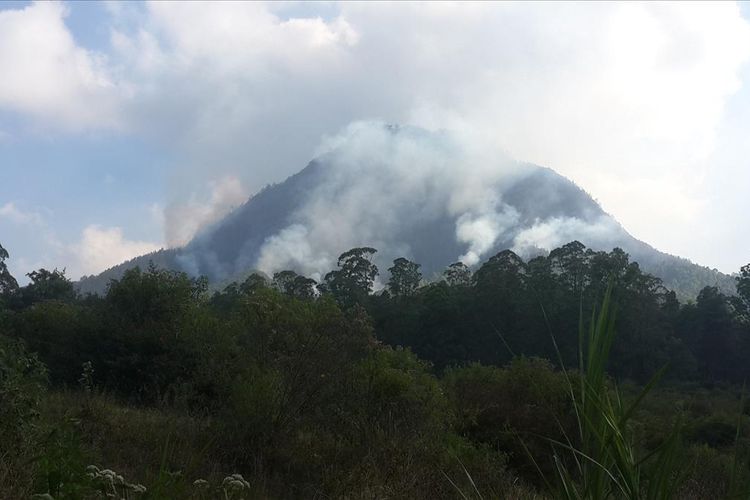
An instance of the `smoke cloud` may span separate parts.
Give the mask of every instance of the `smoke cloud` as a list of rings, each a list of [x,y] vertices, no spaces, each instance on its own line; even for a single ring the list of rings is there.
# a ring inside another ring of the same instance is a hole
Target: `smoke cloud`
[[[185,153],[195,171],[190,176],[199,183],[223,175],[238,175],[252,191],[295,172],[310,159],[322,135],[333,134],[353,121],[374,119],[417,126],[434,131],[446,129],[469,133],[521,160],[552,167],[595,194],[606,208],[638,236],[670,252],[691,255],[695,248],[691,232],[702,205],[717,201],[697,179],[706,177],[716,146],[716,135],[730,97],[741,87],[740,71],[750,55],[750,28],[736,5],[647,3],[613,4],[398,4],[341,3],[318,11],[293,5],[233,4],[185,6],[154,2],[145,8],[146,29],[119,32],[121,55],[134,70],[136,91],[127,121]],[[460,236],[470,245],[463,257],[474,261],[512,216],[489,199],[485,206],[451,207],[453,213],[466,214]],[[358,239],[362,230],[349,227],[338,243]],[[468,169],[477,184],[485,182],[479,172]],[[319,231],[304,224],[314,241]],[[623,191],[640,197],[637,204]]]
[[[482,256],[514,218],[504,201],[482,197],[493,175],[471,164],[472,144],[490,145],[524,161],[550,166],[595,194],[606,208],[639,237],[669,252],[695,257],[697,249],[730,272],[745,261],[749,235],[736,231],[748,202],[738,178],[747,178],[747,125],[750,112],[747,65],[750,54],[750,26],[737,3],[417,3],[147,2],[110,4],[100,29],[110,32],[108,43],[85,48],[66,24],[67,7],[42,2],[0,12],[0,88],[0,110],[46,131],[128,133],[149,140],[173,156],[180,180],[169,187],[174,207],[168,208],[166,241],[179,246],[233,203],[194,196],[195,188],[233,176],[252,193],[295,172],[309,161],[321,139],[360,119],[415,125],[433,131],[448,129],[475,136],[462,146],[466,176],[437,174],[438,182],[455,182],[457,192],[422,181],[423,187],[373,179],[375,190],[415,195],[430,188],[445,199],[434,202],[462,221],[456,228],[467,262]],[[313,260],[324,258],[315,242],[327,232],[299,216]],[[331,246],[370,237],[354,222]],[[718,254],[712,241],[732,238],[733,245]],[[712,233],[698,243],[693,236],[696,224]],[[375,217],[389,225],[388,199]],[[340,175],[369,175],[354,167]],[[335,202],[344,210],[354,202],[343,199]],[[272,267],[274,257],[268,251],[263,262]],[[728,122],[727,110],[742,109]],[[283,236],[299,239],[300,228]],[[440,162],[425,162],[440,171]],[[491,157],[482,165],[497,165]]]
[[[554,217],[548,220],[539,221],[530,227],[521,230],[514,236],[512,250],[521,255],[529,255],[540,249],[548,251],[575,240],[586,242],[587,246],[599,249],[610,249],[619,243],[623,235],[622,227],[609,215],[602,215],[591,221],[586,221],[579,218],[569,217]]]
[[[208,196],[201,198],[194,194],[186,201],[172,203],[164,209],[164,223],[167,245],[172,246],[182,246],[188,243],[201,229],[209,226],[246,201],[248,197],[248,193],[240,180],[232,176],[227,176],[215,181],[208,182]]]
[[[439,245],[453,246],[457,250],[450,258],[474,266],[504,245],[511,246],[522,254],[541,248],[549,250],[574,239],[581,239],[593,245],[608,245],[622,233],[622,228],[608,215],[581,211],[581,217],[551,217],[523,222],[520,208],[510,204],[502,195],[518,181],[537,171],[538,167],[519,163],[489,148],[482,149],[477,141],[446,132],[434,133],[414,127],[395,127],[376,122],[359,122],[349,126],[340,134],[326,140],[321,148],[318,161],[322,168],[321,179],[309,192],[306,199],[291,217],[291,223],[278,233],[267,238],[261,249],[256,267],[269,274],[284,269],[294,269],[319,279],[327,271],[335,267],[337,256],[344,251],[355,246],[371,246],[379,249],[375,262],[384,270],[394,258],[402,256],[420,261],[413,244],[422,243],[416,233],[427,227],[449,223],[451,227],[448,236],[452,241],[434,241]],[[551,193],[533,209],[542,214],[547,203],[560,193]]]

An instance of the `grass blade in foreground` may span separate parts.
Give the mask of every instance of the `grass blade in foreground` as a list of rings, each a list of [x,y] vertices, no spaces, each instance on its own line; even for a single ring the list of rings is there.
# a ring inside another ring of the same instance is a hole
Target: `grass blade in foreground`
[[[573,461],[557,460],[557,488],[552,492],[556,498],[587,499],[625,498],[630,499],[663,499],[672,498],[681,478],[678,447],[680,443],[678,430],[667,438],[662,446],[646,460],[639,459],[633,437],[628,425],[629,420],[643,398],[653,387],[665,370],[660,370],[630,406],[624,406],[617,389],[609,389],[605,371],[615,334],[615,315],[612,303],[612,285],[605,294],[599,313],[593,315],[588,331],[581,324],[580,333],[580,383],[574,386],[569,376],[568,381],[578,422],[580,449],[557,442],[557,453],[571,453]],[[575,470],[568,470],[567,462],[576,464]]]

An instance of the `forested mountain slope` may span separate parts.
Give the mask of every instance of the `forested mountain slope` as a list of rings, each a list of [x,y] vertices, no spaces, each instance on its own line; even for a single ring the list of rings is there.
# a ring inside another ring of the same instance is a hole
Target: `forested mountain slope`
[[[594,250],[624,249],[646,271],[658,277],[683,300],[693,300],[704,286],[716,286],[727,294],[735,291],[732,277],[660,251],[633,237],[586,192],[568,179],[547,168],[500,159],[488,168],[477,169],[443,136],[415,128],[387,126],[377,130],[356,131],[283,182],[266,187],[219,222],[199,233],[185,248],[169,249],[133,259],[96,276],[81,280],[78,285],[81,292],[102,292],[111,278],[119,278],[126,269],[139,265],[143,268],[151,261],[158,266],[207,276],[212,283],[225,282],[256,269],[269,273],[288,268],[318,279],[335,265],[335,256],[354,246],[371,246],[379,249],[375,262],[384,269],[395,257],[404,256],[421,264],[425,279],[433,278],[451,263],[461,259],[470,266],[504,249],[512,249],[526,259],[576,239]]]

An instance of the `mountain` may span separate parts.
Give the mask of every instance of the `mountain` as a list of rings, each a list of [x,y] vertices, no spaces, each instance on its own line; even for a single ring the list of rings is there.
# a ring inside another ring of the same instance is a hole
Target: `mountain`
[[[716,271],[659,251],[632,236],[589,195],[576,184],[548,168],[475,153],[447,134],[429,132],[411,127],[359,124],[332,141],[330,147],[298,173],[279,183],[265,188],[216,224],[206,228],[183,248],[163,250],[128,261],[95,277],[83,278],[78,285],[82,292],[101,292],[111,278],[119,278],[126,269],[153,261],[155,265],[205,275],[214,283],[234,279],[256,268],[269,273],[290,268],[317,278],[334,267],[337,255],[353,246],[373,246],[379,250],[376,261],[383,275],[393,259],[403,255],[421,264],[426,279],[437,277],[447,265],[460,259],[473,266],[508,247],[523,257],[531,257],[576,239],[595,250],[624,249],[644,270],[659,277],[684,300],[692,300],[705,285],[717,286],[727,293],[734,293],[734,278]]]

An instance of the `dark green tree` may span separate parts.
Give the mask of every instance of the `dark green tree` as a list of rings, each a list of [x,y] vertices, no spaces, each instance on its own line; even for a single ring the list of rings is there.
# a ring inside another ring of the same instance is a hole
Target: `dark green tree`
[[[691,322],[690,328],[694,330],[695,350],[699,355],[704,378],[709,381],[738,379],[736,371],[738,361],[738,342],[737,333],[727,298],[715,287],[705,287],[698,295],[695,307],[695,314]]]
[[[267,278],[261,274],[257,273],[251,273],[239,286],[239,291],[246,295],[251,295],[262,289],[269,287],[269,283]]]
[[[10,294],[16,292],[18,289],[18,284],[14,277],[10,273],[4,261],[9,258],[8,252],[0,244],[0,296]]]
[[[104,320],[103,329],[110,333],[106,336],[112,341],[110,346],[102,345],[98,349],[105,352],[106,357],[94,365],[97,371],[107,378],[107,383],[119,392],[133,396],[144,402],[151,402],[177,389],[183,381],[191,379],[199,353],[191,347],[196,332],[210,327],[206,324],[196,328],[203,320],[199,309],[204,302],[207,281],[203,278],[191,278],[185,273],[161,269],[151,264],[145,272],[136,267],[127,271],[120,280],[112,280],[103,304]]]
[[[377,250],[370,247],[358,247],[341,254],[338,260],[338,269],[327,273],[324,278],[326,291],[332,294],[341,304],[348,305],[356,303],[362,303],[371,292],[375,278],[378,274],[377,266],[370,260]]]
[[[158,324],[175,324],[196,299],[202,298],[208,286],[204,278],[193,279],[184,273],[161,269],[151,264],[145,273],[138,267],[126,271],[120,280],[112,280],[108,288],[106,299],[107,304],[111,306],[111,313],[127,323],[139,327]]]
[[[287,295],[292,295],[291,291],[293,287],[294,280],[299,276],[295,271],[289,270],[284,270],[274,273],[273,278],[273,283],[276,288],[283,293]]]
[[[739,275],[735,278],[737,285],[737,297],[733,297],[733,305],[741,319],[745,324],[750,324],[750,263],[741,268]]]
[[[315,297],[315,291],[316,281],[310,278],[300,275],[293,271],[289,270],[284,270],[274,274],[273,278],[273,282],[277,289],[286,295],[302,299],[311,299]]]
[[[70,302],[76,299],[77,295],[73,284],[65,275],[65,268],[61,271],[54,269],[52,272],[43,268],[27,274],[31,281],[28,285],[20,289],[20,301],[23,307],[27,307],[35,303],[43,301],[54,300]]]
[[[559,276],[562,281],[575,295],[579,295],[587,284],[587,272],[592,252],[588,251],[584,245],[578,241],[574,241],[554,250],[550,253],[548,258],[551,264],[552,270]]]
[[[473,278],[475,285],[478,289],[494,290],[501,289],[510,293],[520,290],[523,284],[524,278],[527,273],[526,264],[519,256],[510,250],[505,250],[492,257],[478,269]]]
[[[407,296],[413,294],[419,286],[422,278],[422,275],[419,269],[420,265],[405,258],[401,257],[393,261],[394,266],[388,269],[391,275],[388,283],[388,287],[391,293],[395,296]]]

